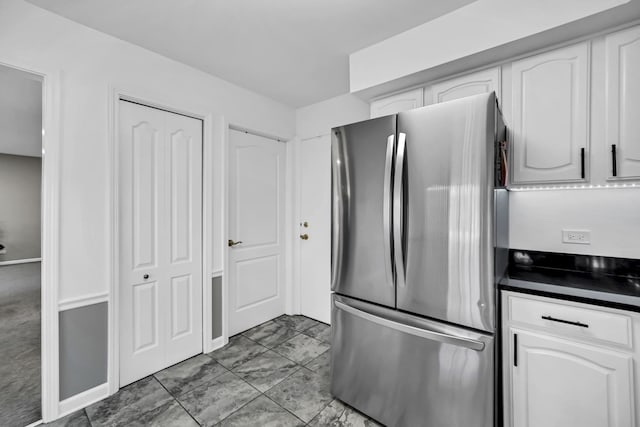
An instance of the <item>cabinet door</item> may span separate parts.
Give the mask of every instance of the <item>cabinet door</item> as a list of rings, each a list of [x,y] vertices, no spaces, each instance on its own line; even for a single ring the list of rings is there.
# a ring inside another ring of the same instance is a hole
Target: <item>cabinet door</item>
[[[495,91],[498,98],[500,98],[500,67],[485,70],[441,82],[432,85],[433,103],[439,103],[479,94],[488,93]]]
[[[607,90],[607,114],[606,127],[609,158],[609,176],[621,178],[640,178],[640,32],[640,26],[607,36],[606,41],[606,56],[607,70],[606,74]]]
[[[371,118],[379,117],[394,114],[423,106],[423,88],[419,88],[413,90],[393,95],[373,101],[370,106],[371,112]]]
[[[594,347],[569,340],[511,328],[509,340],[511,351],[506,363],[511,363],[511,381],[512,427],[564,427],[569,426],[592,427],[634,427],[633,359],[630,354]],[[514,352],[514,341],[518,344]]]
[[[588,131],[589,47],[587,42],[523,59],[512,64],[512,126],[513,177],[512,182],[517,183],[579,181],[585,180],[588,165],[587,152]]]

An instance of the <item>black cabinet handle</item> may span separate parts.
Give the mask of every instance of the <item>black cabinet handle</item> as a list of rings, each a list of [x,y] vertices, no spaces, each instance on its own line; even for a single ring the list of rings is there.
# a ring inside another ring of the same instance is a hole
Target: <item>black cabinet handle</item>
[[[585,177],[585,147],[581,148],[581,178],[584,179]]]
[[[614,143],[611,147],[612,163],[612,174],[615,178],[617,175],[617,151],[616,146]]]
[[[579,322],[570,321],[556,318],[549,316],[542,316],[542,319],[571,325],[576,326],[587,328],[590,327],[588,326],[590,325]]]
[[[514,352],[513,350],[514,355],[514,359],[513,363],[516,368],[518,365],[518,335],[516,334],[514,334]]]

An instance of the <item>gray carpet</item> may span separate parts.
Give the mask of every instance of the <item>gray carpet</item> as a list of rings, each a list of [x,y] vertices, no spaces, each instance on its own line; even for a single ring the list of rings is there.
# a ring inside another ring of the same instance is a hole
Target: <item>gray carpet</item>
[[[40,263],[30,263],[6,266],[0,266],[0,426],[13,427],[23,427],[41,419],[41,382],[40,295]]]

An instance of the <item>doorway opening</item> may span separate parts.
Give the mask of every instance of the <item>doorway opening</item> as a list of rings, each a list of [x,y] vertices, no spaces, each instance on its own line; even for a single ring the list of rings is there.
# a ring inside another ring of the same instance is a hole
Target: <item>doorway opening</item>
[[[0,425],[29,425],[42,419],[42,347],[41,343],[42,317],[41,301],[42,289],[41,257],[42,249],[42,188],[43,80],[41,76],[0,65],[0,361]]]

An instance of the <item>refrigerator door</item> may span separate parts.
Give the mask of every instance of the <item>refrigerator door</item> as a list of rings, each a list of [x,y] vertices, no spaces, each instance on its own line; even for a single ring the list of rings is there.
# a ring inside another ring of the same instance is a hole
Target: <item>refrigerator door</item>
[[[493,171],[496,110],[494,93],[460,99],[399,114],[397,161],[395,166],[394,221],[395,262],[397,273],[397,307],[406,311],[485,331],[495,331],[495,318],[493,260]]]
[[[341,294],[367,300],[391,307],[395,307],[395,292],[391,245],[392,171],[395,147],[396,116],[387,116],[333,129],[332,138],[332,290]]]
[[[494,427],[494,343],[491,335],[472,332],[370,304],[333,295],[332,308],[331,391],[334,396],[388,426]]]

